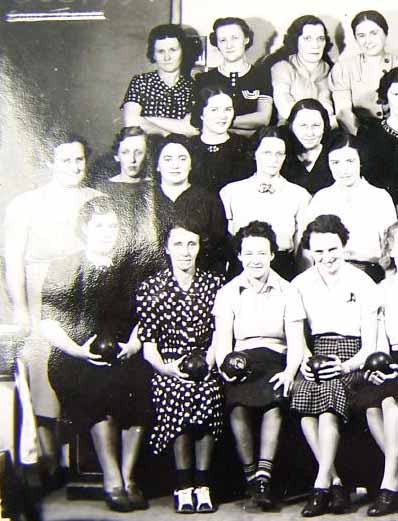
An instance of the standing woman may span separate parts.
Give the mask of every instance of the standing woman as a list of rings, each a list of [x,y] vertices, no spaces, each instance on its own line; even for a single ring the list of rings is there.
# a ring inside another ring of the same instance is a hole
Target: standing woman
[[[303,246],[310,251],[315,265],[298,276],[291,282],[301,295],[312,338],[311,353],[330,356],[330,360],[320,372],[320,383],[316,383],[306,364],[293,387],[291,408],[300,414],[302,430],[319,466],[312,493],[302,512],[303,517],[313,517],[330,511],[337,514],[343,513],[349,505],[348,493],[343,487],[335,468],[335,460],[339,442],[341,424],[348,421],[350,387],[360,381],[360,369],[369,354],[375,350],[376,343],[378,302],[375,284],[366,274],[344,261],[344,248],[348,242],[349,232],[336,215],[320,215],[306,227],[303,237]]]
[[[329,77],[329,81],[338,121],[349,133],[356,134],[361,124],[365,124],[375,119],[381,120],[384,116],[382,104],[378,102],[377,91],[380,79],[383,75],[394,67],[398,67],[398,57],[386,51],[386,42],[389,26],[383,15],[376,11],[371,10],[358,13],[351,22],[351,27],[361,53],[348,57],[341,57],[334,66]]]
[[[378,263],[381,256],[382,243],[386,229],[396,221],[396,211],[391,197],[387,192],[368,183],[361,175],[365,161],[361,161],[363,153],[358,137],[339,131],[335,131],[331,139],[328,148],[329,166],[334,179],[333,185],[323,189],[316,193],[310,203],[304,215],[304,225],[319,215],[326,213],[332,213],[340,217],[342,221],[349,231],[350,237],[344,253],[346,260],[364,270],[378,283],[384,276],[384,272]]]
[[[284,38],[284,46],[268,59],[272,65],[271,72],[274,102],[278,112],[280,121],[286,121],[295,102],[305,98],[314,98],[321,102],[333,120],[334,110],[327,78],[333,64],[328,55],[332,44],[325,25],[323,21],[317,17],[310,15],[304,15],[296,20],[290,25]]]
[[[156,168],[159,175],[154,191],[153,207],[158,244],[160,244],[158,261],[163,268],[165,264],[165,256],[162,244],[162,238],[175,218],[189,216],[194,219],[200,227],[202,243],[198,264],[205,269],[209,269],[223,272],[225,268],[225,240],[227,232],[227,224],[222,203],[218,195],[190,182],[190,174],[192,165],[190,141],[186,137],[179,135],[169,135],[160,142],[157,155]]]
[[[233,98],[222,88],[207,86],[198,91],[196,103],[192,111],[191,120],[192,125],[200,130],[200,135],[191,138],[192,154],[192,165],[191,180],[194,185],[198,185],[218,194],[222,187],[231,182],[247,177],[251,169],[249,160],[248,141],[245,137],[229,132],[234,116],[234,107]]]
[[[333,184],[333,178],[329,167],[327,151],[327,144],[330,132],[330,125],[328,113],[321,103],[314,99],[304,99],[295,103],[288,118],[288,128],[292,144],[291,151],[284,164],[282,174],[287,180],[303,187],[312,195],[321,189]]]
[[[43,290],[43,313],[42,330],[52,346],[48,367],[49,380],[60,401],[63,414],[70,420],[76,432],[90,431],[96,453],[103,472],[104,497],[109,509],[122,512],[148,508],[148,503],[134,480],[134,473],[145,430],[151,426],[151,406],[149,388],[151,368],[137,352],[142,348],[137,336],[137,317],[135,301],[137,288],[134,266],[118,253],[119,219],[108,197],[98,197],[84,204],[79,213],[78,228],[84,243],[84,250],[54,262],[50,267]],[[104,362],[100,354],[93,354],[92,349],[95,342],[110,342],[116,350],[115,359]]]
[[[239,456],[243,466],[249,493],[254,504],[271,507],[270,483],[274,458],[276,452],[282,420],[281,407],[283,400],[288,394],[303,356],[305,343],[303,331],[304,312],[298,293],[269,266],[277,248],[275,233],[268,223],[254,221],[239,230],[236,239],[238,257],[243,267],[243,272],[219,290],[213,310],[216,320],[215,346],[217,364],[221,370],[225,356],[234,351],[248,353],[253,360],[263,368],[240,384],[221,372],[225,380],[226,406],[229,414]],[[251,416],[257,411],[261,416],[260,445],[257,458]]]
[[[381,120],[377,120],[368,128],[366,132],[360,132],[359,137],[364,148],[367,152],[369,161],[366,169],[365,176],[372,184],[381,188],[385,188],[390,194],[396,206],[398,205],[398,177],[396,174],[396,166],[398,163],[398,67],[395,67],[381,77],[378,92],[378,97],[383,106],[389,107],[389,116]]]
[[[140,319],[139,337],[144,344],[145,357],[153,366],[155,374],[152,380],[153,398],[156,411],[156,419],[150,442],[157,455],[172,444],[177,474],[177,487],[174,493],[176,513],[207,513],[215,510],[211,500],[209,471],[214,441],[220,438],[222,430],[222,387],[217,374],[212,371],[214,360],[211,347],[213,330],[213,322],[211,312],[217,290],[222,286],[222,277],[200,270],[195,266],[200,247],[200,235],[194,221],[174,222],[165,236],[165,251],[170,260],[170,268],[160,272],[143,283],[138,296],[138,308]],[[209,372],[205,379],[194,383],[179,367],[183,359],[194,351],[205,355],[209,366]]]
[[[267,222],[271,225],[276,235],[278,248],[272,265],[277,273],[287,280],[291,280],[295,274],[295,263],[294,254],[298,246],[298,227],[302,215],[310,200],[310,195],[304,188],[288,181],[280,175],[286,155],[287,140],[285,129],[278,127],[262,127],[257,132],[253,141],[253,147],[256,164],[256,172],[247,179],[228,184],[220,191],[220,196],[224,205],[229,231],[232,235],[236,234],[240,228],[255,220]]]
[[[123,126],[139,126],[149,134],[159,134],[164,136],[172,132],[188,135],[193,135],[198,132],[190,124],[190,112],[194,101],[193,86],[193,81],[190,76],[191,70],[196,59],[201,53],[201,45],[199,40],[188,37],[179,25],[167,24],[154,27],[148,36],[147,56],[151,63],[156,63],[156,71],[140,74],[133,77],[130,83],[122,105],[123,115]]]
[[[218,86],[232,96],[235,106],[235,116],[233,120],[231,129],[233,132],[250,135],[260,126],[269,124],[272,111],[272,86],[267,84],[261,70],[254,67],[247,61],[246,50],[252,46],[254,36],[253,32],[245,20],[234,17],[218,18],[213,25],[213,31],[210,35],[210,43],[218,49],[222,58],[222,63],[215,69],[199,74],[195,78],[198,91],[206,86]]]

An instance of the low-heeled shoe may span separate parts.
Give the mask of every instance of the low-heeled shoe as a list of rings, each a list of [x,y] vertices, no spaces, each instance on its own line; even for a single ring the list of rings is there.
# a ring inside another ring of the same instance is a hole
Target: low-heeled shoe
[[[307,502],[302,511],[302,517],[313,517],[321,515],[327,512],[329,507],[329,503],[330,497],[329,489],[318,488],[314,488]]]
[[[350,506],[350,500],[348,491],[341,485],[332,485],[330,492],[330,511],[335,514],[342,514],[346,512]]]
[[[129,500],[126,493],[124,489],[119,487],[116,487],[109,491],[104,491],[104,497],[105,501],[109,508],[111,510],[119,512],[129,512],[133,510]]]
[[[137,483],[129,483],[125,488],[126,494],[131,506],[135,510],[146,510],[149,506],[148,502],[144,496],[142,492],[136,484]]]
[[[398,504],[398,492],[385,489],[381,489],[374,503],[368,508],[367,513],[368,516],[375,517],[381,516],[396,512]]]

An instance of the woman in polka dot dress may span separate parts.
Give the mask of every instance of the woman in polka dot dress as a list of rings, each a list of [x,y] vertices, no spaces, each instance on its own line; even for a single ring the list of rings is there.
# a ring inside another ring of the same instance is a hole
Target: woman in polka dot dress
[[[144,345],[145,358],[151,363],[156,373],[152,380],[153,398],[156,411],[156,419],[150,442],[155,453],[159,453],[172,443],[177,473],[177,489],[174,494],[176,511],[181,513],[214,511],[209,491],[209,469],[213,444],[221,435],[223,419],[222,386],[217,373],[212,371],[214,357],[211,347],[213,328],[212,309],[217,291],[223,283],[221,276],[196,269],[196,260],[200,246],[200,237],[193,224],[180,223],[173,225],[166,235],[165,248],[172,267],[160,272],[143,282],[138,295],[138,311],[140,318],[139,336]],[[181,360],[194,351],[201,351],[205,356],[210,369],[206,377],[198,382],[193,382],[180,368]]]
[[[193,81],[190,75],[192,67],[202,48],[200,40],[195,38],[188,38],[180,26],[171,24],[155,26],[151,31],[148,38],[147,56],[151,63],[156,63],[156,70],[134,76],[130,82],[122,105],[124,126],[140,126],[149,134],[167,135],[172,132],[190,136],[198,134],[198,130],[190,125],[190,111],[194,101],[193,86]]]

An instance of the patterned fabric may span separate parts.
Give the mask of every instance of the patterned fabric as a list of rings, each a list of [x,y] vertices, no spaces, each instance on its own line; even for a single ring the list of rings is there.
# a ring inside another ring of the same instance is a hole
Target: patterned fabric
[[[349,401],[350,389],[356,384],[362,381],[362,375],[361,371],[355,371],[345,375],[318,383],[313,381],[305,380],[301,373],[298,377],[293,387],[291,408],[304,416],[317,416],[326,412],[332,412],[342,417],[344,421],[348,421],[349,413]],[[318,336],[314,338],[314,354],[331,355],[337,355],[342,362],[351,358],[359,351],[361,344],[360,338],[354,337],[343,337],[339,338],[324,336]]]
[[[170,87],[162,80],[157,72],[150,72],[141,74],[133,77],[126,93],[123,103],[132,102],[139,104],[142,108],[141,116],[158,117],[164,117],[178,119],[182,119],[186,114],[190,112],[194,99],[193,90],[193,81],[181,76],[175,85]]]
[[[198,269],[190,288],[186,291],[182,290],[169,269],[167,269],[148,279],[142,284],[137,297],[137,309],[140,319],[139,336],[142,342],[156,343],[164,362],[168,363],[190,353],[197,348],[207,350],[210,345],[214,327],[211,313],[216,293],[222,284],[222,277]],[[212,375],[209,380],[196,383],[186,383],[173,377],[156,374],[152,380],[153,398],[157,416],[150,440],[156,454],[165,449],[176,437],[184,432],[192,425],[210,431],[216,440],[221,436],[223,411],[222,402],[222,384],[216,375]]]

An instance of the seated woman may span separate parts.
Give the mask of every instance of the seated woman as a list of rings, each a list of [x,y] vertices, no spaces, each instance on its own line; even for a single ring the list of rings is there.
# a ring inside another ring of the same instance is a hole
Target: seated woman
[[[338,121],[349,133],[356,134],[361,124],[366,126],[372,120],[384,118],[383,108],[378,100],[377,91],[381,77],[387,72],[398,65],[398,56],[386,51],[386,42],[389,26],[383,15],[375,10],[359,12],[353,19],[351,25],[354,36],[361,53],[347,57],[341,56],[332,69],[329,77],[329,81]]]
[[[223,206],[218,196],[197,185],[191,184],[189,178],[192,166],[191,155],[191,146],[188,139],[180,135],[170,135],[160,142],[157,153],[156,168],[160,178],[154,189],[154,204],[153,208],[159,247],[158,256],[158,262],[160,266],[165,267],[165,254],[162,245],[162,238],[176,217],[190,216],[200,225],[202,245],[198,263],[202,268],[224,272],[226,259],[225,242],[227,230],[227,225]]]
[[[337,130],[331,138],[328,148],[329,166],[335,181],[332,186],[323,189],[315,194],[305,213],[304,222],[308,223],[320,214],[332,213],[340,217],[351,234],[344,255],[347,260],[364,270],[378,283],[384,277],[384,272],[378,263],[381,255],[381,246],[385,231],[397,218],[395,208],[390,195],[384,190],[373,186],[361,177],[362,169],[367,162],[363,157],[364,152],[357,137]]]
[[[217,291],[222,285],[222,277],[200,270],[195,266],[200,247],[199,228],[194,221],[175,221],[165,235],[165,249],[170,261],[170,267],[145,281],[141,286],[138,297],[138,310],[140,318],[139,337],[144,344],[145,357],[152,365],[155,371],[152,381],[153,399],[156,412],[156,419],[150,442],[155,453],[159,454],[169,446],[173,447],[177,478],[177,487],[174,493],[176,513],[207,513],[215,510],[211,497],[209,469],[214,441],[219,440],[222,430],[222,387],[217,374],[212,370],[214,359],[211,348],[213,328],[211,311]],[[191,381],[189,375],[181,370],[180,365],[184,358],[194,352],[200,352],[205,356],[209,367],[207,377],[198,381]]]
[[[193,84],[190,73],[196,59],[202,52],[200,39],[188,38],[181,26],[170,24],[155,26],[148,36],[147,56],[151,63],[156,63],[156,71],[141,74],[133,77],[130,83],[121,107],[123,111],[123,126],[139,126],[149,134],[159,134],[164,136],[172,132],[184,134],[189,136],[197,134],[197,130],[190,125],[190,112],[194,101]]]
[[[234,106],[233,99],[226,91],[216,87],[207,86],[198,91],[196,103],[192,110],[191,119],[192,125],[200,130],[200,136],[195,136],[191,139],[192,153],[192,165],[191,180],[194,185],[201,186],[212,192],[218,193],[222,187],[231,182],[245,178],[251,170],[251,163],[249,156],[247,139],[242,136],[229,132],[234,116]]]
[[[304,188],[289,182],[280,174],[286,155],[287,140],[285,130],[278,127],[263,127],[257,131],[253,141],[253,147],[256,164],[256,172],[249,178],[226,185],[220,192],[220,196],[224,205],[230,233],[234,236],[240,228],[255,220],[259,220],[270,224],[276,234],[278,247],[273,264],[275,271],[287,280],[291,280],[295,273],[295,267],[294,252],[298,245],[297,238],[298,224],[301,220],[301,215],[309,203],[310,195]]]
[[[383,75],[380,80],[378,91],[378,98],[384,108],[389,109],[389,115],[385,118],[375,120],[371,125],[369,124],[366,131],[357,133],[363,147],[366,151],[368,156],[368,164],[364,175],[369,182],[378,187],[386,189],[390,194],[395,205],[398,206],[398,177],[396,174],[396,166],[398,162],[398,102],[397,98],[398,88],[398,67],[395,67]]]
[[[360,393],[359,398],[361,408],[367,408],[367,419],[370,430],[375,440],[384,454],[385,458],[384,473],[380,487],[380,491],[374,503],[370,505],[367,512],[369,516],[381,516],[396,512],[398,505],[398,411],[398,371],[398,359],[397,308],[397,301],[398,279],[397,273],[398,257],[398,223],[396,222],[387,229],[385,241],[385,255],[382,260],[383,265],[390,275],[379,284],[381,308],[377,350],[390,353],[394,362],[395,371],[385,374],[379,370],[367,375],[370,382],[367,389]]]
[[[249,492],[252,502],[263,507],[271,507],[270,483],[274,457],[277,447],[282,418],[281,409],[283,398],[288,396],[293,381],[303,357],[305,343],[303,329],[304,311],[297,291],[269,267],[277,248],[276,237],[270,225],[264,222],[254,221],[239,230],[235,238],[239,259],[243,267],[243,272],[218,291],[213,311],[216,321],[215,346],[217,364],[221,370],[225,356],[233,351],[250,353],[250,360],[262,365],[260,370],[241,383],[221,372],[225,380],[226,406],[229,414],[239,456],[242,462]],[[261,430],[258,457],[256,454],[251,415],[256,411],[261,415]]]
[[[213,31],[209,36],[210,43],[218,49],[221,55],[222,62],[217,68],[195,76],[196,85],[199,92],[203,87],[216,86],[231,95],[235,106],[235,114],[231,128],[232,132],[249,135],[260,126],[269,124],[272,112],[272,86],[268,84],[261,70],[254,67],[248,62],[246,52],[253,44],[254,33],[244,19],[234,17],[218,18],[213,25]]]
[[[152,209],[153,197],[152,173],[153,163],[151,144],[148,137],[140,127],[124,127],[115,137],[113,145],[113,164],[111,165],[103,161],[94,169],[97,176],[93,187],[110,196],[119,213],[121,230],[119,247],[123,249],[124,253],[133,258],[137,269],[142,273],[142,279],[153,272],[152,261],[153,254],[156,250],[156,233]]]
[[[330,130],[330,124],[327,111],[319,101],[314,99],[304,99],[295,103],[288,118],[288,127],[292,145],[291,152],[284,163],[282,173],[287,180],[303,187],[312,195],[321,189],[333,184],[333,178],[329,167],[326,144],[329,138]]]
[[[311,98],[319,100],[327,111],[333,123],[334,110],[328,83],[328,76],[332,63],[328,55],[332,44],[325,25],[321,19],[311,15],[304,15],[296,20],[290,25],[284,38],[284,44],[282,48],[265,60],[271,68],[274,102],[278,112],[280,121],[286,121],[295,102],[307,98]]]
[[[146,508],[148,503],[134,481],[134,469],[142,442],[144,431],[151,423],[151,406],[149,389],[150,367],[138,353],[141,347],[136,330],[137,319],[135,307],[136,286],[133,266],[119,257],[117,250],[119,220],[108,198],[100,197],[85,203],[79,214],[79,230],[86,246],[81,253],[54,262],[50,267],[43,291],[42,331],[53,347],[48,364],[49,379],[60,401],[63,414],[71,421],[76,431],[90,430],[97,456],[103,472],[105,500],[110,509],[122,512]],[[100,354],[93,354],[92,347],[102,342],[110,342],[118,354],[113,362],[105,363]],[[121,445],[121,455],[119,464],[119,437]]]
[[[350,412],[349,406],[350,388],[361,380],[360,368],[370,353],[375,350],[376,339],[378,302],[375,284],[365,273],[344,261],[344,248],[348,242],[349,232],[336,215],[320,215],[306,227],[303,238],[304,247],[310,250],[315,265],[296,277],[292,283],[301,295],[312,338],[311,350],[313,355],[328,355],[330,359],[319,372],[320,383],[315,382],[313,374],[305,363],[293,387],[292,393],[291,408],[301,416],[301,424],[304,435],[319,465],[313,491],[302,512],[303,517],[313,517],[330,511],[336,514],[342,514],[348,507],[348,493],[343,487],[335,468],[335,459],[339,443],[341,423],[347,422]]]

